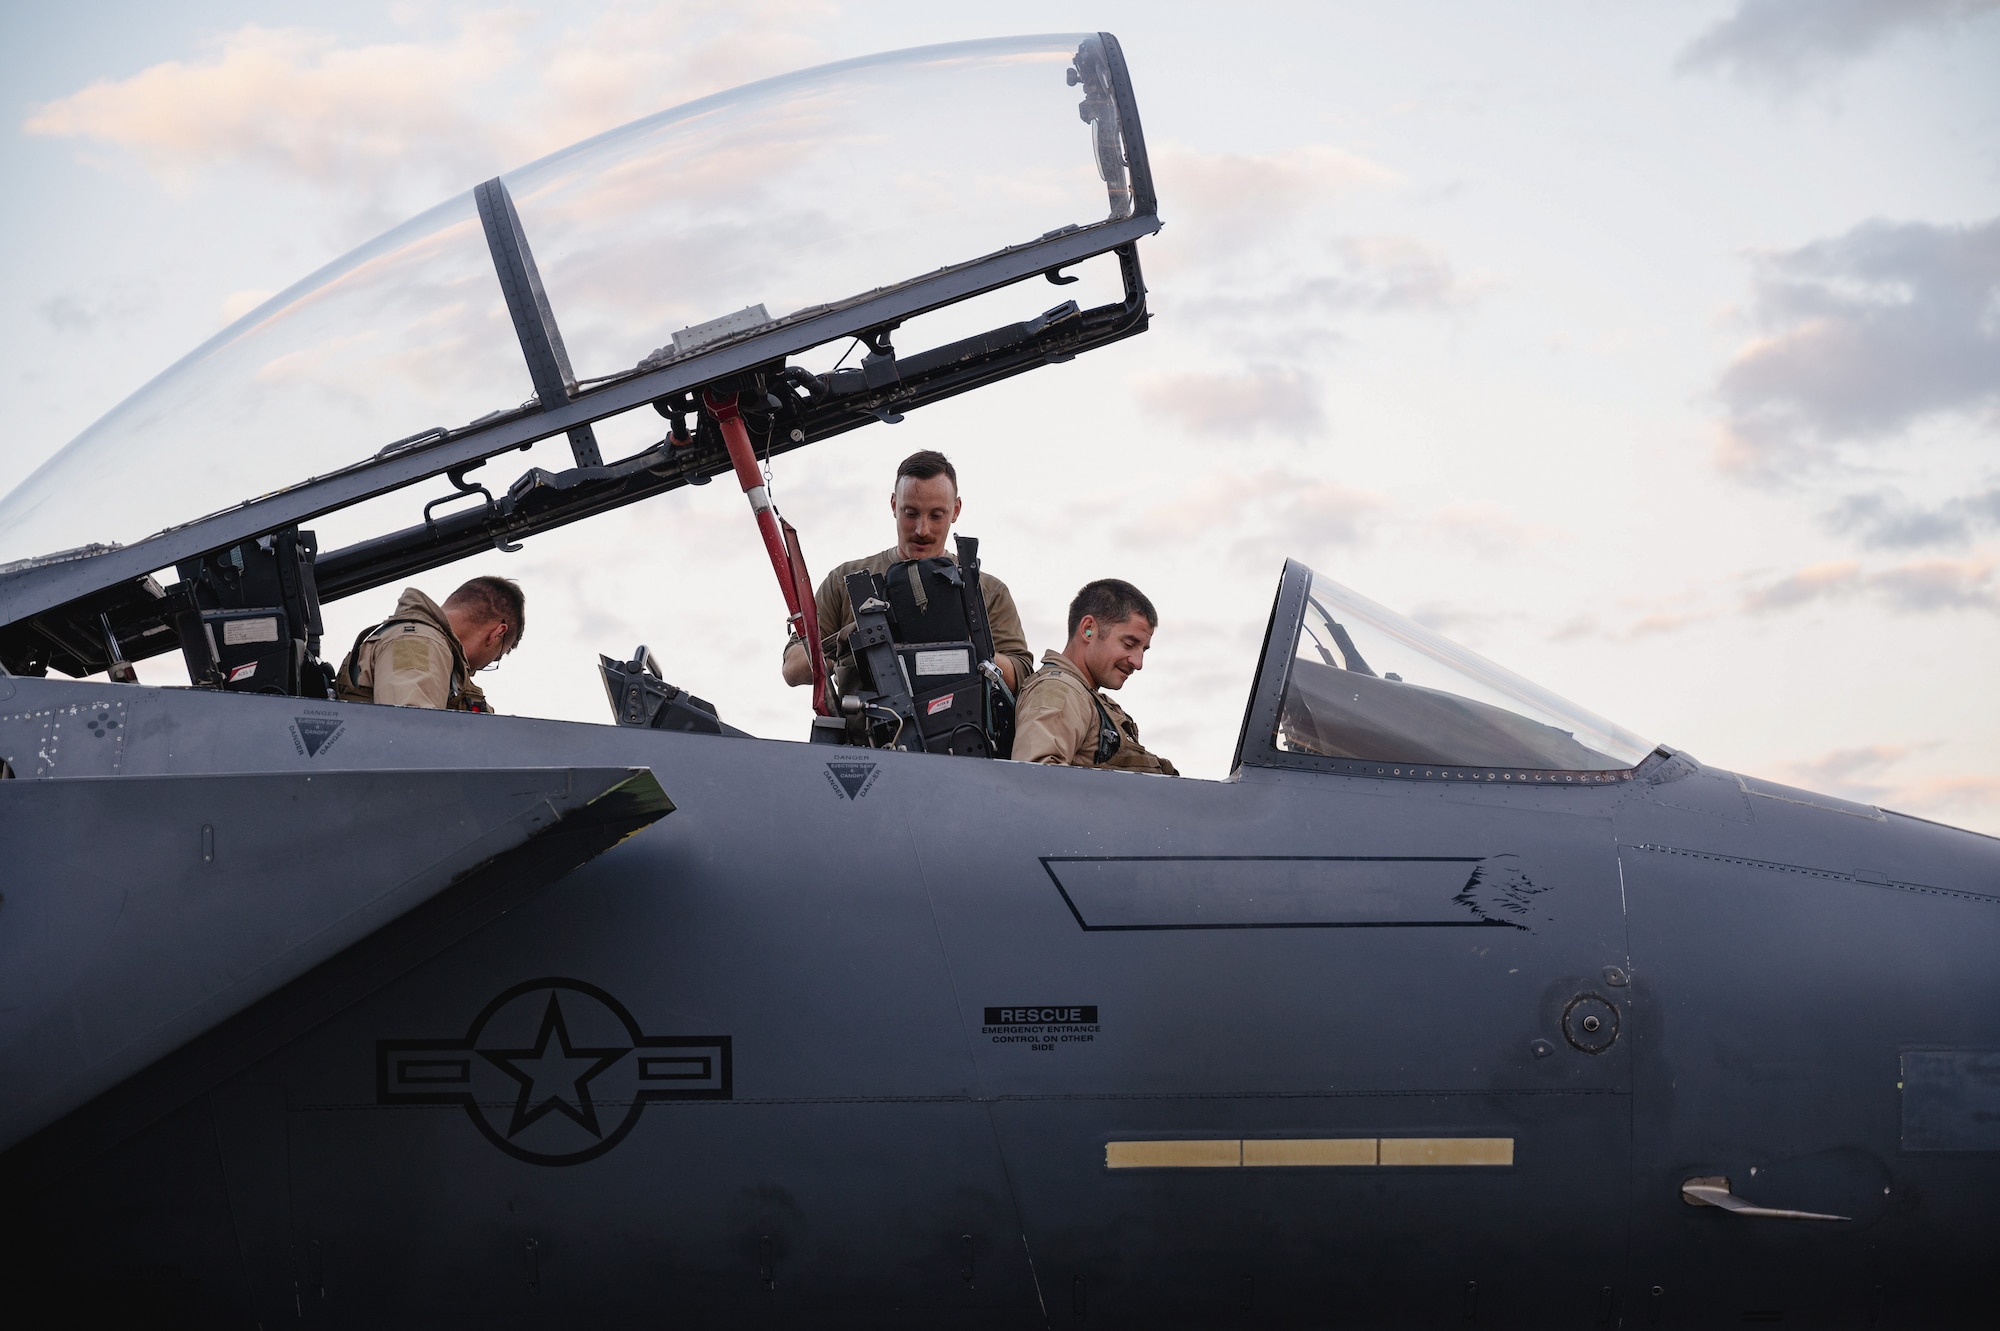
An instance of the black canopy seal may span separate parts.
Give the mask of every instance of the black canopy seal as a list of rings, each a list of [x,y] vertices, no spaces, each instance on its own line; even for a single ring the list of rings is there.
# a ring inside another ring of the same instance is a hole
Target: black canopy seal
[[[496,270],[537,395],[534,401],[457,428],[433,427],[383,447],[372,458],[129,544],[62,552],[0,568],[0,666],[14,673],[87,675],[183,647],[179,630],[218,610],[184,581],[164,588],[152,575],[218,558],[283,532],[285,550],[313,549],[299,524],[434,477],[450,475],[454,493],[486,500],[434,518],[438,503],[412,505],[424,521],[315,558],[307,584],[319,599],[339,599],[686,485],[701,484],[731,468],[726,450],[696,409],[706,393],[737,393],[760,454],[775,455],[875,422],[895,424],[910,410],[1142,333],[1150,322],[1136,244],[1161,226],[1136,105],[1117,40],[1102,32],[1082,43],[1072,68],[1112,207],[1102,223],[1073,226],[888,287],[769,320],[757,309],[688,331],[624,373],[585,386],[576,382],[517,211],[498,179],[477,187],[477,202]],[[1063,269],[1104,254],[1116,255],[1124,288],[1119,302],[1084,310],[1068,300],[1030,319],[909,355],[896,351],[890,335],[908,319],[1040,276],[1061,284]],[[576,466],[557,472],[532,467],[497,496],[464,477],[489,459],[556,435],[568,436]],[[603,463],[591,423],[649,405],[669,420],[668,434],[649,449]],[[851,337],[871,351],[858,366],[820,377],[788,362],[795,354]],[[317,620],[317,602],[294,606],[299,627]],[[202,644],[201,663],[212,676],[219,656]]]

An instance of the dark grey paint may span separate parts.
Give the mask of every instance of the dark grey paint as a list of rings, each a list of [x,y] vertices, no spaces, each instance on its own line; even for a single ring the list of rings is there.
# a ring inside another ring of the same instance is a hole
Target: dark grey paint
[[[1931,1098],[2000,1044],[2000,1007],[1989,960],[2000,937],[2000,848],[1992,840],[1659,757],[1612,788],[1544,789],[1383,781],[1247,763],[1230,782],[1190,781],[511,718],[345,707],[342,740],[306,758],[292,739],[295,701],[17,680],[13,711],[54,711],[116,695],[131,721],[118,783],[232,770],[280,775],[544,767],[649,768],[678,805],[675,813],[212,1084],[159,1100],[146,1128],[108,1132],[33,1183],[44,1222],[10,1249],[101,1301],[177,1296],[240,1325],[291,1288],[309,1325],[529,1325],[661,1318],[740,1325],[1076,1323],[1139,1325],[1458,1325],[1647,1325],[1708,1325],[1774,1310],[1814,1324],[1974,1325],[2000,1163],[1992,1150],[1908,1151],[1901,1074],[1909,1051],[1960,1051],[1918,1087]],[[539,977],[568,977],[613,995],[649,1036],[726,1035],[735,1049],[732,1099],[648,1103],[615,1149],[571,1167],[536,1164],[499,1152],[459,1106],[379,1102],[377,1042],[459,1037],[496,994]],[[1106,1171],[1103,1144],[1119,1137],[1512,1136],[1512,1168]],[[1314,927],[1083,928],[1075,900],[1132,905],[1131,865],[1166,866],[1185,906]],[[983,1028],[988,1005],[1095,1005],[1094,1038],[1040,1050]],[[1758,1204],[1852,1214],[1840,1226],[1745,1219],[1680,1201],[1682,1179],[1716,1173]],[[1368,875],[1383,927],[1332,928],[1324,899],[1357,864],[1424,866]],[[1564,1036],[1580,997],[1615,1014],[1616,1040],[1590,1054]],[[827,769],[834,758],[877,765],[857,798]],[[153,837],[192,836],[192,812],[161,804]],[[0,805],[65,785],[61,777],[0,785]],[[8,1157],[28,1170],[48,1133]],[[289,1242],[266,1237],[281,1207]]]
[[[1200,782],[660,731],[0,677],[0,907],[0,1079],[42,1098],[108,1088],[0,1156],[0,1290],[62,1324],[228,1326],[1215,1326],[1987,1325],[2000,1216],[1991,1068],[2000,1046],[2000,842],[1715,770],[1668,750],[1594,786],[1383,778],[1271,745],[1308,574],[1295,564],[1282,577],[1229,782]],[[527,414],[415,436],[366,463],[115,552],[0,576],[0,623],[757,363],[1127,244],[1159,226],[1123,60],[1108,37],[1139,217],[1035,241]],[[1128,1138],[1511,1137],[1511,1167],[1106,1170],[1105,1143]],[[582,1102],[585,1084],[637,1087],[640,1046],[711,1054],[695,1094]],[[1834,1224],[1753,1219],[1681,1201],[1684,1180],[1722,1175],[1750,1203],[1851,1216]],[[1096,1020],[1036,1041],[984,1017],[1007,1005],[1092,1007]],[[677,805],[611,810],[644,768]],[[539,1090],[552,1046],[574,1103]]]
[[[0,1150],[20,1140],[370,935],[475,866],[523,843],[632,775],[628,769],[315,771],[62,777],[9,783],[0,802],[0,843],[9,846],[5,915],[0,938]]]

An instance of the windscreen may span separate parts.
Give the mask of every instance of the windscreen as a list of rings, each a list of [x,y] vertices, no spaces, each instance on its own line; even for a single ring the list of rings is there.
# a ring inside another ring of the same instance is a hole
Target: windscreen
[[[1634,767],[1653,747],[1637,735],[1592,714],[1316,573],[1311,580],[1279,718],[1276,742],[1283,751],[1390,764],[1393,776],[1453,776],[1465,769],[1515,769],[1521,773],[1618,771]]]
[[[849,61],[749,85],[635,122],[505,175],[576,377],[585,382],[630,370],[687,328],[760,306],[751,323],[858,296],[1063,229],[1130,215],[1132,200],[1098,39],[1078,34],[965,42]],[[411,220],[313,274],[219,333],[94,424],[0,502],[0,562],[98,543],[125,543],[368,459],[392,441],[515,408],[535,395],[470,191]]]

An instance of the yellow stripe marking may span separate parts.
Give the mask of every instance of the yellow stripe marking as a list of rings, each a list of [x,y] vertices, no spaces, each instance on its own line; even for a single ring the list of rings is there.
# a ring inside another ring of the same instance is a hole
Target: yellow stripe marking
[[[1416,1138],[1394,1139],[1384,1138],[1380,1144],[1380,1161],[1381,1165],[1454,1166],[1509,1166],[1513,1165],[1514,1141],[1510,1138]]]
[[[1241,1141],[1234,1139],[1222,1140],[1175,1140],[1115,1141],[1106,1144],[1106,1167],[1111,1169],[1128,1168],[1197,1168],[1238,1167],[1241,1163]]]
[[[1459,1137],[1429,1138],[1370,1138],[1314,1139],[1184,1139],[1111,1141],[1105,1146],[1105,1166],[1109,1169],[1276,1167],[1475,1166],[1513,1166],[1515,1139]]]
[[[1242,1144],[1244,1167],[1291,1167],[1374,1166],[1378,1160],[1378,1143],[1376,1138],[1345,1138],[1341,1139],[1245,1139]]]

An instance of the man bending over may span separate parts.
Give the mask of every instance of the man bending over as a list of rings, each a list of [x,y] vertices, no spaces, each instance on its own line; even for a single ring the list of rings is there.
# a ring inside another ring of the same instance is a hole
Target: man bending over
[[[440,607],[416,587],[405,588],[391,618],[362,632],[337,674],[336,689],[338,700],[487,713],[492,710],[472,676],[518,646],[524,631],[524,594],[515,581],[495,576],[481,576],[462,584]]]

